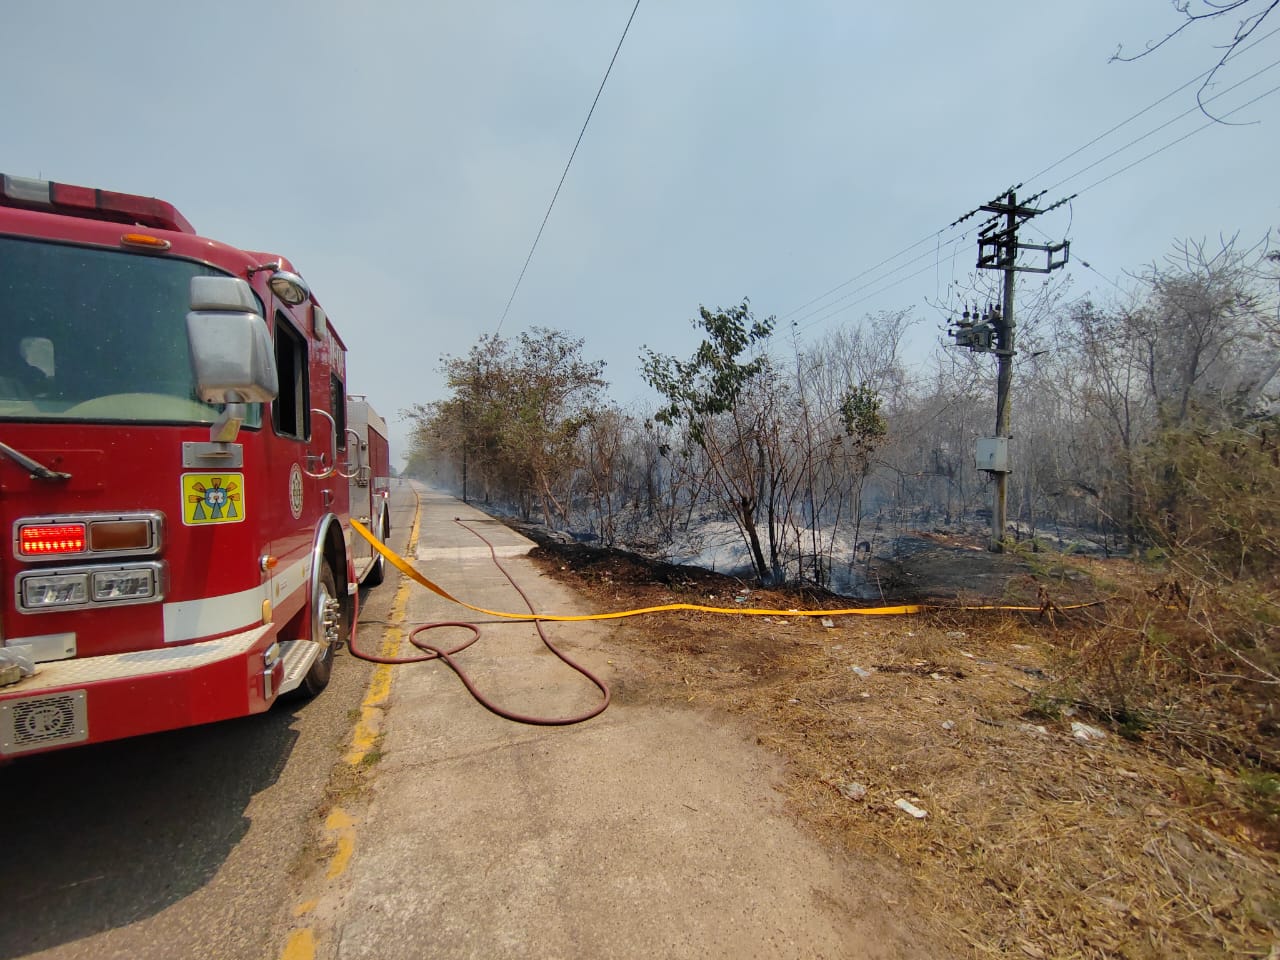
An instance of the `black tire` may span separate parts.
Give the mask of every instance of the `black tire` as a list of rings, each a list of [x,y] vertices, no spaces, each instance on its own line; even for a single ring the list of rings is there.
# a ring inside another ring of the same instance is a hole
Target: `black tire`
[[[375,558],[372,566],[363,582],[364,586],[372,588],[377,586],[385,581],[386,559],[375,550]],[[386,542],[389,530],[386,514],[384,510],[380,515],[378,524],[373,531],[376,538],[382,543]]]
[[[335,577],[327,561],[321,569],[318,599],[311,613],[311,639],[322,644],[322,652],[309,669],[299,688],[300,692],[307,698],[313,698],[319,695],[329,683],[335,650],[343,640],[347,616],[342,597],[337,591]],[[335,635],[331,635],[327,626],[325,613],[330,600],[336,600],[339,605],[338,620],[335,631]]]

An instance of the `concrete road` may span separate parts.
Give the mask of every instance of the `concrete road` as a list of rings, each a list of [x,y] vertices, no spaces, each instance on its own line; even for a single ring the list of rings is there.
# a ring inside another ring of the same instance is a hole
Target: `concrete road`
[[[281,705],[265,716],[33,758],[0,769],[4,820],[0,864],[0,957],[135,958],[209,957],[236,960],[343,958],[562,957],[925,957],[939,954],[917,941],[874,870],[823,847],[791,820],[777,789],[783,771],[750,734],[723,717],[630,700],[624,691],[605,715],[574,727],[534,727],[509,723],[482,709],[441,663],[376,669],[343,653],[329,689],[313,703]],[[553,716],[579,713],[598,701],[598,690],[546,652],[528,623],[493,623],[412,586],[390,570],[385,586],[364,594],[365,646],[401,646],[410,625],[459,618],[483,623],[483,638],[458,658],[482,689],[516,711]],[[424,494],[417,564],[451,591],[489,608],[521,610],[521,600],[470,531],[479,530],[498,544],[505,563],[540,611],[578,612],[581,601],[518,556],[528,545],[501,525],[442,494]],[[565,651],[608,678],[629,656],[613,625],[552,625],[549,633]],[[404,551],[416,505],[411,488],[393,489],[393,545]],[[432,634],[437,641],[458,642],[467,632],[452,628]]]
[[[35,757],[0,768],[0,958],[159,958],[196,957],[256,960],[275,955],[284,934],[277,912],[292,897],[291,874],[303,846],[314,842],[313,813],[321,806],[330,771],[349,743],[353,714],[366,693],[371,667],[340,653],[329,688],[312,703],[280,703],[267,715]],[[393,544],[405,545],[416,505],[411,489],[393,489]],[[394,573],[386,585],[364,593],[362,619],[385,620],[396,585]]]
[[[395,668],[364,790],[330,813],[322,838],[329,856],[300,884],[294,929],[280,956],[285,960],[469,958],[702,958],[933,957],[939,954],[916,937],[869,866],[828,850],[796,825],[782,804],[779,763],[726,717],[619,698],[604,715],[577,726],[543,727],[512,724],[479,707],[448,668],[437,662]],[[512,710],[555,717],[584,711],[599,697],[594,687],[547,652],[528,623],[495,623],[403,583],[393,618],[412,624],[461,619],[483,623],[483,638],[457,658],[481,689]],[[507,567],[541,612],[582,613],[581,601],[517,555],[529,545],[509,530],[447,496],[425,493],[417,563],[424,573],[458,596],[488,609],[521,611],[522,601],[469,530],[479,530],[496,543]],[[590,668],[609,676],[628,654],[612,624],[554,624],[548,628],[556,644]],[[438,633],[442,643],[463,638],[456,628]]]

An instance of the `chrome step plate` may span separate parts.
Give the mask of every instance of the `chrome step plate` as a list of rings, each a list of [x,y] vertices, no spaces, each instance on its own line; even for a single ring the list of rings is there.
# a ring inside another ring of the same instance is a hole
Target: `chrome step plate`
[[[284,662],[284,675],[278,693],[282,695],[299,687],[313,663],[319,656],[321,651],[319,645],[312,641],[303,640],[281,642],[282,655]]]

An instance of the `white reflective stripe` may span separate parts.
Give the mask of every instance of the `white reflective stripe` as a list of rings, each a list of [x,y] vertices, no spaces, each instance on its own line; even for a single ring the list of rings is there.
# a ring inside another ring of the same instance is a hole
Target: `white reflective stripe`
[[[309,556],[296,562],[273,576],[269,586],[265,584],[237,593],[193,600],[163,603],[164,629],[164,642],[174,643],[257,626],[262,624],[262,602],[271,599],[273,607],[306,585],[309,566]]]
[[[187,601],[168,602],[163,605],[164,629],[164,643],[175,643],[262,624],[262,602],[269,598],[265,584],[238,593]]]
[[[285,569],[274,574],[272,580],[273,604],[278,604],[307,583],[311,556],[307,555]]]

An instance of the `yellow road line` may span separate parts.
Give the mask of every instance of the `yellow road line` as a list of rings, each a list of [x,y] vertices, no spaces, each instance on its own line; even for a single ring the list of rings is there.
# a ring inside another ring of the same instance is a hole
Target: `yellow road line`
[[[326,831],[336,838],[336,848],[328,867],[326,878],[332,880],[342,875],[346,870],[354,851],[355,837],[355,820],[340,807],[333,807],[326,821]]]
[[[389,696],[393,677],[392,664],[377,664],[361,707],[361,716],[354,730],[351,747],[345,757],[347,763],[354,766],[362,763],[372,750],[379,734],[383,712],[382,706]],[[409,579],[402,579],[393,602],[380,651],[384,657],[393,657],[404,639],[403,624],[405,620],[411,585]],[[416,551],[420,527],[420,510],[416,510],[407,551],[412,554]]]
[[[361,715],[353,732],[352,746],[343,759],[352,766],[361,764],[375,747],[380,730],[384,705],[390,694],[393,674],[389,665],[379,664],[375,670],[361,704]],[[348,867],[355,848],[356,821],[340,807],[334,807],[328,815],[325,825],[326,832],[334,838],[334,847],[326,872],[326,880],[332,880],[341,876]],[[384,656],[394,656],[404,637],[403,629],[410,591],[410,580],[402,579],[393,602],[381,649]],[[304,926],[292,930],[279,960],[315,960],[317,945],[316,934],[312,927]],[[415,510],[407,552],[416,553],[420,527],[420,501]],[[318,905],[318,899],[310,899],[294,907],[294,917],[303,917]]]
[[[316,948],[316,943],[314,933],[310,928],[300,928],[292,932],[279,960],[314,960]]]

